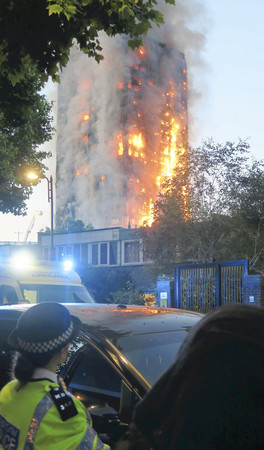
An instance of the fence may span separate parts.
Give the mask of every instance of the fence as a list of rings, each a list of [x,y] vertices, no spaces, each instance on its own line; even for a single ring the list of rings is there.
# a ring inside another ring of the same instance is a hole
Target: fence
[[[248,260],[239,260],[241,261],[223,262],[204,264],[182,265],[175,266],[175,279],[174,304],[176,308],[191,310],[202,312],[206,312],[220,305],[234,304],[243,302],[243,282],[245,275],[248,275]]]

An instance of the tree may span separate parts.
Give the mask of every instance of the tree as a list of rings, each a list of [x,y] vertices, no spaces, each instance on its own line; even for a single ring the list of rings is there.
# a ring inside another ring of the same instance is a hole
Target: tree
[[[151,272],[144,267],[140,266],[130,266],[126,267],[122,266],[111,266],[107,267],[101,266],[96,267],[81,263],[77,266],[77,271],[81,278],[82,282],[92,293],[96,301],[100,303],[113,303],[116,292],[121,291],[119,292],[125,291],[128,285],[132,286],[134,292],[147,292],[150,294],[156,294],[155,287],[156,289],[156,280]]]
[[[264,275],[264,199],[264,163],[260,162],[254,161],[252,166],[247,175],[242,177],[239,191],[232,209],[232,214],[236,221],[237,237],[236,244],[240,243],[240,248],[236,251],[242,253],[243,258],[248,259],[251,270],[253,270]]]
[[[142,227],[139,231],[143,238],[146,254],[152,258],[155,262],[153,269],[157,266],[158,273],[161,267],[165,273],[169,272],[179,258],[184,258],[188,251],[186,247],[182,246],[183,236],[188,233],[187,229],[190,206],[189,165],[186,151],[178,154],[178,163],[175,169],[174,176],[165,180],[162,185],[162,189],[159,194],[158,199],[154,205],[153,214],[154,220],[151,227]]]
[[[164,21],[162,15],[156,8],[156,0],[119,1],[115,0],[108,1],[100,0],[24,0],[15,1],[2,0],[0,4],[0,65],[1,73],[6,76],[14,84],[26,76],[25,63],[30,64],[41,77],[42,81],[47,80],[50,75],[56,81],[60,68],[66,65],[69,57],[70,48],[75,40],[83,52],[99,61],[103,58],[98,33],[103,30],[109,37],[118,34],[125,34],[130,36],[129,45],[133,48],[142,44],[142,35],[146,34],[150,27],[154,24],[158,25]],[[174,0],[164,0],[168,3],[174,4]]]
[[[249,151],[249,144],[245,141],[240,140],[237,144],[229,142],[223,144],[215,143],[210,139],[203,142],[199,148],[189,148],[185,171],[180,163],[176,169],[173,177],[165,182],[154,209],[154,221],[151,228],[141,230],[150,255],[154,259],[156,269],[159,273],[172,274],[175,263],[192,262],[211,262],[215,260],[248,259],[254,264],[255,270],[261,271],[263,263],[263,197],[264,177],[263,162],[252,161]],[[258,261],[258,269],[255,262]]]
[[[237,144],[228,141],[223,144],[219,143],[215,143],[211,138],[203,141],[201,146],[196,148],[190,148],[188,152],[188,164],[190,177],[189,179],[191,186],[191,216],[197,220],[201,220],[206,219],[213,214],[229,214],[236,199],[237,194],[241,184],[241,177],[248,172],[251,162],[249,153],[250,147],[247,141],[239,140]]]
[[[25,79],[13,87],[10,82],[5,76],[0,76],[0,178],[0,211],[4,213],[10,212],[14,214],[24,214],[26,209],[25,201],[29,198],[32,188],[26,178],[25,173],[26,169],[31,169],[42,175],[46,167],[41,161],[50,155],[48,152],[37,150],[40,145],[51,139],[53,131],[51,124],[51,109],[52,105],[48,103],[45,96],[39,93],[42,85],[31,68],[27,66],[27,75]]]
[[[55,232],[59,233],[60,232],[69,232],[67,233],[74,232],[78,232],[90,230],[94,229],[94,227],[90,224],[89,224],[86,226],[82,220],[76,220],[71,217],[67,217],[59,227],[56,227]]]
[[[157,304],[155,295],[148,293],[143,293],[143,291],[139,289],[135,289],[132,282],[128,281],[125,286],[121,289],[111,293],[110,296],[109,302],[113,303],[122,304],[133,305],[152,306],[156,306]]]
[[[136,305],[144,305],[145,303],[143,292],[139,290],[136,291],[133,286],[133,283],[129,282],[127,282],[125,286],[121,289],[110,293],[110,301],[114,303],[121,304]]]
[[[82,283],[91,291],[97,303],[113,303],[112,295],[111,293],[121,290],[125,287],[127,283],[132,281],[129,271],[122,267],[88,267],[86,266],[82,268],[78,267],[78,272],[82,280]]]

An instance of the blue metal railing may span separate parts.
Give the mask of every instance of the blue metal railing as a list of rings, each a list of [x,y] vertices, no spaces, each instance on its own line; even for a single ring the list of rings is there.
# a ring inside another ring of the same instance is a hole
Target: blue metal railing
[[[238,303],[242,303],[243,297],[243,282],[244,276],[248,274],[248,260],[235,261],[200,264],[176,265],[175,268],[174,305],[178,308],[193,310],[205,312],[221,305]]]

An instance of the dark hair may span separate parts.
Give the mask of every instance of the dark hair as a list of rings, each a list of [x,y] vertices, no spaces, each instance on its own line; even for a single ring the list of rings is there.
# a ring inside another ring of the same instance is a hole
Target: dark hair
[[[11,369],[11,377],[12,379],[16,378],[20,383],[19,388],[20,388],[25,384],[32,379],[33,374],[35,369],[39,367],[45,367],[49,362],[52,358],[56,352],[50,353],[43,356],[43,355],[36,357],[35,359],[22,354],[18,352],[16,352],[13,358]]]
[[[158,381],[137,407],[134,416],[134,422],[139,431],[150,441],[151,445],[146,444],[145,448],[172,450],[176,449],[185,450],[234,449],[239,450],[264,448],[264,309],[241,305],[221,309],[206,316],[191,332],[181,349],[176,361]]]

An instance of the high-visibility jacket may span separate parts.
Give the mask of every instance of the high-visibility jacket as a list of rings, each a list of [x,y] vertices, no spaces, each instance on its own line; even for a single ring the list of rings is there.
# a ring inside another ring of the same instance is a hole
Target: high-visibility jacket
[[[80,401],[72,397],[66,392],[61,389],[58,384],[45,379],[39,380],[30,381],[17,390],[19,383],[17,380],[12,381],[3,388],[0,393],[0,443],[4,449],[20,450],[24,449],[28,450],[32,449],[37,450],[67,450],[80,449],[103,450],[110,448],[101,442],[96,433],[91,426],[91,419],[84,406]],[[63,410],[67,409],[68,405],[71,405],[69,413],[67,418],[63,417]],[[59,405],[56,399],[56,392],[59,391],[60,401]],[[62,412],[58,411],[61,407]]]

